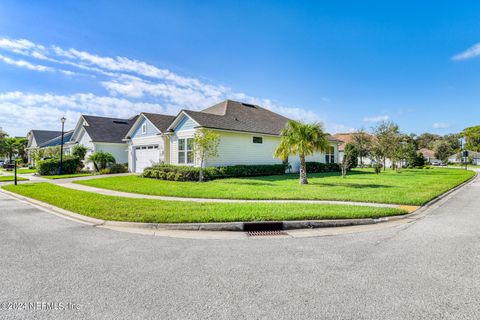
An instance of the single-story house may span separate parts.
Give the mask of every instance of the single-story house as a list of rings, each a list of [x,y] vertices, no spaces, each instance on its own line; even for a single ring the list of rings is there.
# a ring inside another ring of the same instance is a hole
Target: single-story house
[[[470,157],[468,157],[472,164],[476,165],[480,165],[480,152],[470,151],[468,149],[469,156]],[[448,162],[453,163],[461,163],[464,161],[463,156],[463,151],[453,155],[448,158]]]
[[[422,148],[419,150],[419,154],[420,152],[426,160],[428,164],[429,162],[430,164],[435,161],[438,161],[435,156],[435,152],[432,150],[426,148]]]
[[[206,159],[204,166],[224,166],[246,164],[281,164],[281,160],[272,156],[280,141],[282,131],[289,119],[259,106],[230,100],[227,100],[201,111],[182,110],[176,117],[157,114],[143,113],[137,118],[125,137],[128,147],[128,156],[129,170],[133,172],[143,172],[143,168],[159,163],[196,166],[200,165],[193,152],[193,137],[196,131],[202,128],[210,129],[220,134],[217,158]],[[307,161],[316,161],[326,163],[338,163],[338,148],[339,140],[329,135],[330,148],[326,154],[320,153],[307,157]],[[293,171],[299,171],[299,156],[293,156],[288,159]]]
[[[65,143],[65,154],[70,154],[75,145],[84,145],[87,149],[87,153],[86,158],[94,152],[101,151],[111,153],[115,158],[117,163],[128,164],[128,148],[126,143],[123,139],[137,119],[138,115],[128,119],[112,118],[96,116],[82,115],[78,121],[70,140]],[[93,164],[87,164],[88,169],[93,169]]]
[[[342,163],[345,152],[345,146],[353,141],[353,137],[356,133],[338,133],[333,135],[334,137],[340,141],[339,146],[339,161]],[[359,166],[361,161],[365,167],[373,164],[377,162],[369,156],[364,156],[362,159],[358,158],[358,162]],[[391,167],[392,163],[390,159],[386,159],[385,163],[386,167]]]
[[[26,153],[27,155],[29,165],[35,165],[35,160],[33,156],[34,150],[41,148],[46,143],[51,141],[51,140],[61,136],[61,131],[43,130],[32,130],[27,133],[26,137],[27,141]]]

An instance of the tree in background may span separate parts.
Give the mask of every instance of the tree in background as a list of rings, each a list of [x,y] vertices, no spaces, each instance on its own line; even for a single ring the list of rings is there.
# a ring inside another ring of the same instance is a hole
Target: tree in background
[[[2,147],[2,153],[6,156],[8,157],[9,161],[12,161],[14,156],[18,156],[18,157],[22,158],[23,161],[26,161],[26,154],[25,149],[27,144],[27,140],[25,138],[19,137],[5,137],[1,140],[3,140]]]
[[[435,157],[443,162],[447,162],[449,157],[454,153],[450,145],[447,141],[440,141],[442,140],[435,142],[433,149]]]
[[[383,165],[384,171],[386,168],[386,159],[388,158],[392,161],[392,165],[396,168],[396,162],[401,159],[401,146],[402,139],[399,129],[398,125],[392,122],[388,121],[381,121],[377,126],[373,128],[374,135],[376,139],[375,144],[375,152],[377,157],[381,157]]]
[[[465,149],[472,151],[480,152],[480,125],[478,126],[469,127],[465,129],[464,129],[461,135],[465,138]]]
[[[357,149],[353,143],[348,143],[345,145],[344,152],[344,159],[347,158],[349,165],[348,169],[346,170],[351,170],[350,169],[358,166],[359,153]]]
[[[218,134],[211,130],[207,129],[200,129],[195,132],[193,139],[193,149],[196,156],[200,161],[200,165],[199,180],[201,183],[204,179],[204,163],[207,158],[214,158],[218,157],[219,134]]]
[[[358,155],[360,162],[360,167],[363,167],[363,158],[368,156],[369,155],[372,142],[372,138],[370,134],[368,134],[363,128],[353,134],[351,143],[355,149],[358,154]]]
[[[434,148],[433,147],[434,142],[439,141],[437,140],[442,140],[442,137],[440,135],[428,133],[424,133],[416,137],[417,144],[419,149],[425,148],[430,149]]]
[[[356,149],[352,143],[347,143],[345,146],[344,155],[341,163],[340,164],[341,171],[342,175],[342,177],[346,177],[348,171],[352,169],[353,167],[357,167],[358,165],[358,153]]]
[[[97,172],[103,169],[107,168],[108,164],[109,165],[117,163],[114,157],[111,153],[99,151],[90,155],[87,161],[93,163]]]
[[[0,157],[4,157],[7,156],[6,141],[7,136],[8,138],[8,134],[4,131],[0,129]]]
[[[300,159],[300,171],[299,184],[308,184],[305,157],[313,154],[318,151],[321,152],[326,152],[330,147],[327,134],[323,130],[322,126],[318,123],[308,124],[298,121],[290,120],[282,131],[281,136],[281,140],[277,148],[274,153],[275,157],[285,160],[291,155],[298,155]]]
[[[87,153],[87,149],[85,146],[81,145],[75,145],[72,150],[72,156],[73,156],[81,160],[82,161],[84,160]]]

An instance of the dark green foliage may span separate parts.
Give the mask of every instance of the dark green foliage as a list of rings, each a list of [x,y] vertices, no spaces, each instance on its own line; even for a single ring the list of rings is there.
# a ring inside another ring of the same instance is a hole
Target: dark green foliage
[[[111,153],[101,151],[97,151],[89,156],[88,161],[93,163],[95,167],[96,171],[99,171],[108,167],[108,166],[116,163],[116,161],[114,157]]]
[[[40,175],[58,175],[60,170],[60,159],[54,158],[40,161],[39,161],[37,165],[37,170]],[[62,167],[62,174],[72,174],[80,171],[81,167],[81,162],[79,158],[73,157],[67,157],[69,156],[63,158]]]
[[[128,168],[126,165],[122,164],[112,164],[111,166],[100,170],[99,172],[102,174],[113,174],[122,173],[126,173],[128,172]]]
[[[417,152],[413,154],[407,159],[409,168],[419,168],[424,166],[426,162],[426,160],[422,154],[418,152],[417,154]]]
[[[340,168],[339,164],[335,163],[330,163],[310,162],[306,162],[306,168],[308,173],[314,173],[335,172],[340,172]]]
[[[204,180],[209,180],[233,177],[263,176],[284,174],[287,166],[283,164],[277,165],[240,165],[221,167],[210,167],[204,168]],[[188,166],[162,165],[156,165],[144,170],[143,177],[152,178],[163,180],[182,181],[199,181],[200,169],[201,168]]]
[[[80,160],[84,160],[87,153],[87,149],[85,146],[81,145],[75,145],[72,150],[72,156],[79,158]]]
[[[349,167],[348,165],[348,170],[349,170],[358,166],[358,161],[359,153],[353,144],[349,143],[348,142],[345,146],[344,153],[344,157],[345,161],[348,161]]]
[[[383,165],[379,163],[375,163],[377,164],[373,164],[372,167],[373,167],[376,174],[380,174],[381,171],[383,167]]]

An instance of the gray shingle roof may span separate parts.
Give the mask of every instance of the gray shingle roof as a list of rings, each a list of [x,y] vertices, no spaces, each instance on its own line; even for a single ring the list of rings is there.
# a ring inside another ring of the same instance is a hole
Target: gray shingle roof
[[[187,110],[182,110],[198,123],[201,127],[254,133],[276,135],[280,135],[286,124],[290,119],[257,105],[249,104],[230,100],[226,100],[222,102],[199,112]],[[338,142],[339,140],[329,135],[329,141],[334,142]]]
[[[50,147],[54,146],[61,145],[61,131],[60,134],[54,138],[46,141],[40,145],[38,146],[41,147]],[[72,130],[70,131],[64,132],[64,144],[69,141],[74,131]]]
[[[166,132],[171,123],[175,120],[176,116],[165,115],[152,113],[147,113],[143,112],[142,114],[156,127],[162,132]]]
[[[227,100],[199,112],[187,110],[184,110],[186,114],[195,120],[200,126],[209,128],[266,134],[279,135],[289,120],[288,118],[256,105],[243,103],[231,100]]]
[[[138,116],[128,119],[111,118],[105,117],[82,115],[89,126],[83,126],[93,142],[121,143],[124,143],[122,141],[136,120]]]
[[[61,135],[61,131],[40,130],[39,130],[31,130],[31,132],[38,146],[39,146],[52,139],[57,137]]]

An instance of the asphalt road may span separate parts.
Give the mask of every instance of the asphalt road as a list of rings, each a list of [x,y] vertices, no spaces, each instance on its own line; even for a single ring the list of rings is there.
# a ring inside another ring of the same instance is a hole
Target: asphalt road
[[[253,238],[241,240],[200,240],[156,237],[96,228],[58,217],[0,194],[0,319],[284,319],[480,319],[480,181],[466,188],[421,220],[400,226],[368,232],[322,237],[291,239]],[[76,307],[65,310],[45,310],[46,306],[34,302],[57,303],[57,308],[67,308],[70,302]]]

